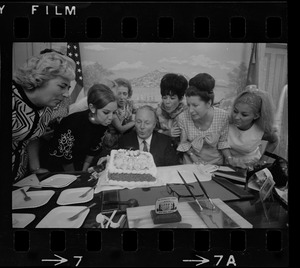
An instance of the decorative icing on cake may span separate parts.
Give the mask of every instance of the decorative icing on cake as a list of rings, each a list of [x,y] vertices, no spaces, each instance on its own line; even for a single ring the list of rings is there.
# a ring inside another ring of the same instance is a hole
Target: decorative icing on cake
[[[133,150],[118,149],[120,150],[112,150],[110,156],[108,167],[108,178],[110,183],[118,182],[127,182],[137,183],[141,182],[145,183],[150,182],[156,182],[157,170],[156,166],[154,162],[153,157],[151,153],[137,150],[133,151]]]

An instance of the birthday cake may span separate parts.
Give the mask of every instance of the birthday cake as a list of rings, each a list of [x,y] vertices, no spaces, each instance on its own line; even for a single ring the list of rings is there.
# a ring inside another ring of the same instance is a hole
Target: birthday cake
[[[127,184],[129,183],[133,184],[151,184],[156,182],[157,170],[153,157],[151,153],[137,150],[130,150],[120,149],[118,150],[112,150],[110,156],[108,165],[107,174],[108,180],[110,184],[119,184],[123,182]]]

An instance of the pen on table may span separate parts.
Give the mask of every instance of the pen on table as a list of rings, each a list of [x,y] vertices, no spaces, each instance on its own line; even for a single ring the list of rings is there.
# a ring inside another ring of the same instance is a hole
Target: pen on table
[[[186,182],[182,176],[179,172],[180,171],[177,171],[180,177],[184,183],[185,186],[192,196],[198,205],[201,211],[202,210],[204,209],[202,207],[193,193],[189,188]]]
[[[193,173],[199,185],[203,192],[206,196],[210,202],[214,210],[215,206],[211,199],[206,191],[206,190],[198,178],[195,173]]]
[[[105,227],[106,228],[108,228],[115,215],[117,211],[118,210],[114,210],[109,219]]]
[[[126,214],[126,211],[124,210],[117,210],[115,214],[115,215]],[[109,214],[113,213],[111,212],[113,211],[102,211],[101,213],[104,215]]]

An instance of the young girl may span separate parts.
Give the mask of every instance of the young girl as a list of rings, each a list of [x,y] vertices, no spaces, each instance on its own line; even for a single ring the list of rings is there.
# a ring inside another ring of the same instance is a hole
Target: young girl
[[[117,107],[118,107],[113,116],[112,122],[105,134],[103,141],[103,145],[105,149],[105,154],[109,154],[112,149],[118,148],[118,141],[121,135],[126,132],[132,129],[135,124],[133,120],[133,114],[135,113],[135,109],[133,103],[129,100],[132,95],[132,89],[131,85],[129,81],[123,78],[119,78],[115,80],[117,86],[116,91]]]

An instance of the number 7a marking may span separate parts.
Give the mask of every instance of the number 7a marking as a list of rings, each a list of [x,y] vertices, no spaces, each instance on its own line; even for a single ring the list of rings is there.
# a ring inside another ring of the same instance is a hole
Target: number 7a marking
[[[213,256],[219,258],[218,262],[217,262],[216,266],[218,266],[221,261],[223,257],[223,255],[215,255]]]
[[[73,256],[73,258],[78,258],[79,259],[75,266],[77,267],[81,261],[82,257],[83,256]]]

